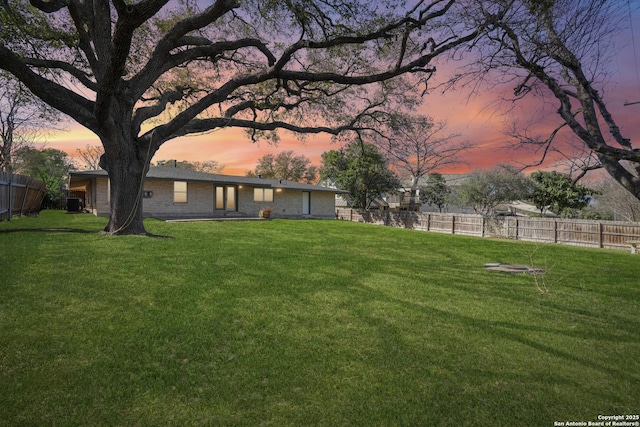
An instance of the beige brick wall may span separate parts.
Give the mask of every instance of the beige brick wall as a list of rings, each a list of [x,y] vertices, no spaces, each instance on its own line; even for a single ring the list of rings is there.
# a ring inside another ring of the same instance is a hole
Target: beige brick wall
[[[246,186],[239,186],[238,191],[238,201],[239,211],[249,217],[257,217],[259,210],[266,206],[272,206],[272,203],[268,202],[253,202],[254,192],[254,187]]]
[[[177,216],[190,215],[195,215],[199,216],[208,215],[212,215],[214,210],[214,187],[212,183],[187,182],[187,203],[174,202],[174,181],[145,180],[144,191],[150,191],[153,193],[151,197],[143,199],[143,210],[145,216],[152,216],[173,215]]]
[[[310,207],[312,216],[316,216],[324,218],[330,218],[335,219],[335,194],[327,192],[312,192],[311,195]]]
[[[109,193],[109,189],[108,178],[96,178],[96,188],[95,201],[94,214],[102,216],[107,216],[110,214]]]
[[[303,199],[303,192],[298,190],[290,190],[284,189],[281,191],[274,191],[274,203],[259,203],[260,207],[267,205],[274,208],[272,215],[274,217],[302,217]],[[310,197],[310,217],[335,218],[335,197],[333,193],[315,192],[311,192]]]

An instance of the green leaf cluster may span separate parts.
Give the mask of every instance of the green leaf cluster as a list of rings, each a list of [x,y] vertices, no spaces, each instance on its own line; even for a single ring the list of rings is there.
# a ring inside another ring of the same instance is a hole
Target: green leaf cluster
[[[69,172],[71,168],[71,163],[66,153],[60,150],[49,148],[40,150],[29,147],[23,147],[15,152],[16,164],[15,172],[22,175],[30,176],[44,182],[47,186],[47,192],[45,196],[45,200],[57,200],[63,196],[63,191],[67,186]]]
[[[532,195],[531,200],[542,213],[546,210],[550,210],[560,215],[571,209],[582,209],[588,205],[592,195],[598,194],[598,191],[573,182],[569,176],[555,171],[548,172],[544,171],[538,171],[531,174],[531,178],[535,184],[535,189]]]

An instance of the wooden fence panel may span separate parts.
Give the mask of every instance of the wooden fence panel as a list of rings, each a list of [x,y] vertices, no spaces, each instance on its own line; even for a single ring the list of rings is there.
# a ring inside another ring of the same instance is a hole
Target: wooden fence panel
[[[622,248],[626,249],[629,248],[628,241],[633,240],[640,240],[640,223],[607,222],[602,224],[602,235],[603,247],[616,248]]]
[[[30,177],[12,174],[5,172],[0,172],[0,221],[7,219],[10,220],[12,216],[27,214],[39,211],[46,191],[46,186],[43,182]]]
[[[452,234],[455,230],[455,220],[453,215],[449,214],[433,213],[428,214],[429,218],[429,226],[428,231]]]
[[[556,222],[558,229],[556,242],[563,244],[581,246],[593,246],[600,247],[598,223],[589,223],[585,221],[570,221],[562,220]]]
[[[477,215],[454,215],[453,218],[455,221],[453,225],[454,234],[466,235],[473,236],[484,236],[484,217]]]
[[[523,240],[539,242],[557,242],[556,230],[556,221],[552,219],[516,218],[507,218],[510,222],[515,223],[514,228],[513,237],[520,240]],[[513,235],[509,235],[510,238]]]

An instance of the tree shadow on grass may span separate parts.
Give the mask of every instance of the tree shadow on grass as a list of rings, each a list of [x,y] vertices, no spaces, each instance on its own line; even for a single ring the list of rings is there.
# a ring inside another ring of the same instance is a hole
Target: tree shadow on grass
[[[4,233],[23,232],[57,232],[87,234],[98,234],[108,236],[116,234],[104,232],[104,230],[89,230],[74,228],[19,228],[17,229],[4,229],[0,230],[0,234]],[[153,238],[163,239],[167,239],[172,238],[172,236],[158,235],[150,233],[144,234],[138,236]]]
[[[420,304],[401,299],[384,293],[367,288],[368,298],[376,300],[403,306],[411,310],[432,316],[436,319],[440,319],[445,324],[456,324],[462,326],[468,330],[475,330],[509,342],[519,343],[532,349],[603,373],[612,376],[629,376],[629,372],[619,368],[610,366],[598,361],[593,360],[586,356],[559,348],[544,340],[542,334],[554,334],[563,335],[571,338],[588,339],[625,343],[634,343],[638,342],[639,335],[636,329],[626,331],[626,335],[616,337],[606,336],[599,333],[589,334],[571,331],[561,327],[551,328],[539,325],[525,325],[514,322],[500,321],[479,318],[434,307],[427,304]],[[537,340],[532,338],[531,333],[535,334],[541,338]],[[631,376],[640,380],[635,374]],[[557,306],[552,309],[560,310]]]
[[[73,233],[94,234],[98,234],[101,230],[89,230],[74,228],[19,228],[15,229],[4,229],[0,230],[0,233],[26,232],[68,232]]]

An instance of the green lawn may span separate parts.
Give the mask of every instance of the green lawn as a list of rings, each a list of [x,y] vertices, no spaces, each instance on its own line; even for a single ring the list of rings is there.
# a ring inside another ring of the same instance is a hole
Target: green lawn
[[[625,252],[452,236],[338,221],[285,221],[169,223],[147,220],[147,231],[173,238],[111,237],[97,234],[107,220],[86,215],[44,211],[39,218],[18,218],[0,225],[0,425],[69,425],[356,426],[553,426],[555,421],[597,421],[598,415],[639,414],[640,410],[640,257]],[[545,277],[550,292],[540,294],[532,276],[484,271],[487,262],[529,263],[531,254],[537,267],[550,268]],[[48,228],[73,228],[75,232],[42,230]]]

